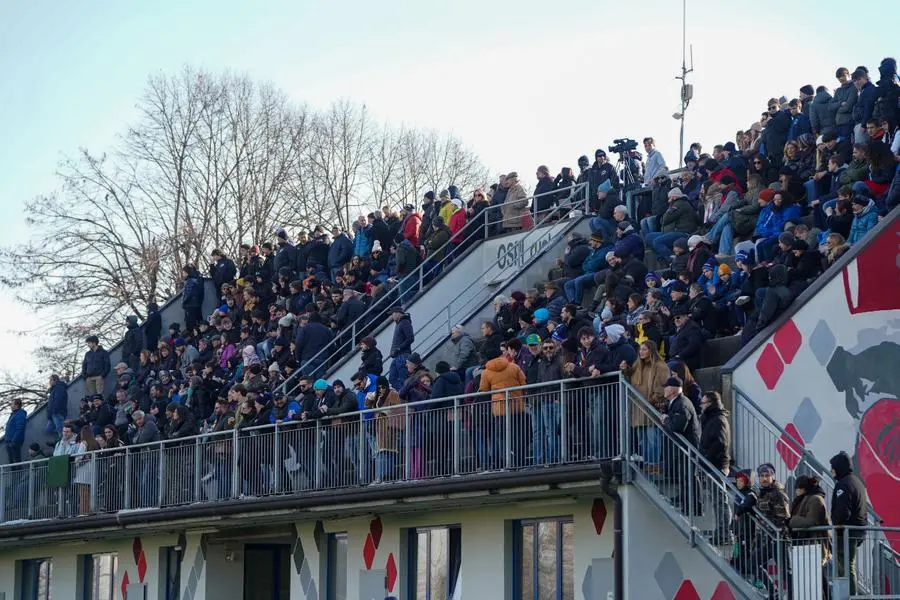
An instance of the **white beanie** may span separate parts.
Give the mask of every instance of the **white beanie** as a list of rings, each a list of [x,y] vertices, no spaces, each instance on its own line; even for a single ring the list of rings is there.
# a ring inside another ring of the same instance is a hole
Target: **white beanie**
[[[612,343],[616,343],[624,334],[625,329],[622,325],[618,324],[612,324],[606,326],[604,330],[607,337]]]
[[[375,240],[373,244],[371,252],[383,252],[383,249],[380,240]]]

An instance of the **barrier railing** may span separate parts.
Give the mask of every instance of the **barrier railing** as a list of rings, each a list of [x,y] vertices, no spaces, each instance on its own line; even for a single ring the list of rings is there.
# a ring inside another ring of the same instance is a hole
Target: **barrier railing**
[[[396,281],[391,289],[375,301],[366,311],[350,324],[344,326],[334,341],[311,357],[303,361],[299,369],[281,384],[281,390],[291,395],[296,391],[300,375],[307,375],[315,378],[324,374],[344,357],[352,353],[359,340],[379,328],[388,318],[392,307],[399,303],[405,306],[421,293],[440,276],[444,269],[475,243],[487,239],[497,233],[512,221],[502,218],[500,205],[486,208],[475,218],[471,220],[447,242],[432,252],[432,258],[426,257],[411,273]],[[543,235],[538,229],[555,221],[568,212],[585,206],[587,185],[583,183],[569,188],[528,197],[526,201],[531,203],[534,225],[525,238]],[[559,206],[547,211],[536,212],[534,199],[550,195],[557,196],[569,193]],[[472,280],[476,281],[492,270],[491,267]],[[517,229],[521,226],[517,216],[515,225]],[[435,261],[434,256],[441,257]]]
[[[375,398],[371,409],[323,419],[250,427],[239,424],[234,430],[74,455],[70,461],[69,482],[57,488],[48,487],[48,459],[0,466],[0,523],[141,509],[162,508],[222,500],[292,494],[449,477],[609,459],[618,455],[617,416],[621,411],[618,379],[603,379],[566,380],[413,403],[380,406]]]
[[[732,417],[733,445],[733,455],[736,463],[751,469],[764,462],[770,462],[776,467],[777,479],[785,484],[789,496],[793,495],[795,478],[804,475],[815,475],[826,494],[826,502],[829,506],[834,485],[830,470],[806,448],[804,442],[795,435],[783,429],[745,393],[738,386],[733,386],[734,398]],[[868,520],[870,526],[880,526],[881,519],[870,509]],[[781,456],[782,460],[772,460],[775,452]]]

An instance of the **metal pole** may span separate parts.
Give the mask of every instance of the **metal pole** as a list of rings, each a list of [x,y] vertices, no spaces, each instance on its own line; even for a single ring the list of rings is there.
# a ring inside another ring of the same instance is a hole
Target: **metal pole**
[[[405,411],[404,416],[405,421],[404,424],[404,443],[405,465],[405,480],[409,480],[411,471],[410,458],[411,455],[410,450],[410,408],[408,404],[403,407]]]
[[[568,459],[568,447],[567,424],[566,422],[567,418],[564,383],[560,380],[559,387],[559,404],[560,408],[559,412],[560,418],[560,447],[559,445],[560,463],[562,464],[566,463]]]
[[[365,424],[364,413],[360,413],[359,418],[359,435],[358,454],[359,476],[359,484],[367,483],[365,478],[367,470],[365,463],[365,458],[366,450],[365,446],[366,442],[365,435]]]
[[[512,465],[511,454],[511,421],[509,396],[509,392],[507,389],[504,394],[505,410],[504,418],[505,434],[505,459],[506,468],[510,469]]]
[[[0,523],[5,522],[5,513],[6,491],[6,477],[7,469],[0,466]]]
[[[90,490],[89,511],[93,513],[97,512],[99,489],[98,481],[99,475],[97,456],[97,452],[91,452],[90,457],[91,475]]]
[[[125,480],[124,484],[125,490],[123,505],[124,509],[131,509],[131,489],[132,467],[129,449],[126,446],[124,459],[125,461]]]
[[[239,441],[238,430],[235,426],[233,430],[232,439],[232,473],[231,498],[239,498],[242,480],[240,473],[239,463],[240,459],[240,446]]]
[[[165,448],[164,444],[160,443],[159,450],[158,482],[158,507],[162,507],[164,502],[166,487],[165,482],[166,474],[165,470],[166,462]]]
[[[453,416],[453,444],[452,448],[453,456],[453,474],[459,474],[460,470],[460,450],[459,419],[459,399],[454,397]]]
[[[193,500],[196,501],[200,501],[202,472],[201,470],[202,454],[200,440],[199,436],[195,438],[194,453],[194,465]]]
[[[29,463],[27,501],[27,505],[26,518],[33,518],[34,514],[34,462]]]
[[[274,433],[274,442],[275,446],[274,451],[274,493],[280,493],[281,489],[281,470],[282,466],[281,449],[281,445],[279,437],[279,427],[276,423]]]
[[[316,421],[314,435],[315,435],[314,448],[314,466],[315,470],[314,481],[314,489],[320,489],[322,484],[321,480],[321,476],[323,468],[322,463],[323,458],[320,440],[322,439],[322,433],[321,422],[318,418]]]

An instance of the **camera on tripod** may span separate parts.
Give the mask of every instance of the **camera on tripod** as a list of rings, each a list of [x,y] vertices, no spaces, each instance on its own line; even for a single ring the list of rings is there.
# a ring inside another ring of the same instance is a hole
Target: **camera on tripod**
[[[636,140],[628,138],[613,139],[614,145],[608,147],[608,151],[612,153],[624,153],[636,149],[638,145]]]

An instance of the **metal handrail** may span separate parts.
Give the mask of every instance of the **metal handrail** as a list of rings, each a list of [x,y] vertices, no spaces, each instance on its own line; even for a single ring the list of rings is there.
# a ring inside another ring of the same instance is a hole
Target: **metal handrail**
[[[502,224],[505,220],[493,221],[489,219],[490,211],[499,211],[502,205],[488,207],[481,211],[479,218],[469,222],[434,253],[444,253],[441,260],[434,264],[426,265],[428,261],[427,257],[408,275],[395,283],[394,287],[379,298],[351,324],[343,328],[332,343],[327,345],[304,363],[280,385],[280,390],[289,395],[296,391],[298,385],[288,386],[299,378],[309,364],[314,361],[321,361],[327,371],[333,359],[338,359],[351,352],[356,343],[357,332],[371,326],[373,331],[382,325],[376,321],[388,314],[394,304],[386,299],[393,295],[402,297],[405,284],[417,286],[417,291],[410,301],[415,301],[423,292],[426,286],[425,278],[435,271],[450,263],[454,260],[447,252],[449,248],[465,245],[477,235],[484,234],[483,240],[488,239],[490,225]],[[577,198],[587,190],[587,184],[583,183],[561,190],[556,190],[525,198],[534,206],[534,199],[548,195],[557,195],[568,191],[570,202],[564,206],[559,206],[550,210],[533,226],[528,235],[552,220],[562,210],[572,210],[582,204],[587,205],[587,198]],[[484,223],[473,228],[465,239],[458,242],[452,242],[468,227],[481,219],[482,214]],[[478,278],[490,271],[494,267],[488,267]],[[349,333],[349,339],[345,340],[340,339]],[[349,342],[350,350],[343,349]],[[333,345],[337,345],[337,349],[331,350]]]

